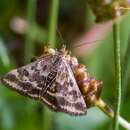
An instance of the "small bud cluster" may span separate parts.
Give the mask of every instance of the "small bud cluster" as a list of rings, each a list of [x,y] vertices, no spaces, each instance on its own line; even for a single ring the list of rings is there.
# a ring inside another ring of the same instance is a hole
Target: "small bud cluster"
[[[85,100],[88,107],[94,106],[96,101],[98,100],[100,96],[101,88],[102,81],[99,81],[89,75],[85,66],[81,64],[79,64],[76,57],[72,57],[71,60],[71,64],[74,74],[75,77],[78,85],[81,92],[84,97]]]
[[[101,22],[114,19],[118,18],[123,15],[127,12],[129,11],[130,3],[130,1],[128,0],[121,0],[117,1],[111,0],[100,0],[94,1],[96,0],[87,0],[87,1],[96,17],[96,22]]]

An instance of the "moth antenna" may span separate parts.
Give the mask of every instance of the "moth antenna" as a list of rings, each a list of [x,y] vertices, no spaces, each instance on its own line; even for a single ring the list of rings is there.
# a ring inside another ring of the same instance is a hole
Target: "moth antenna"
[[[66,49],[66,45],[64,44],[63,43],[60,50],[62,53],[66,53],[67,52]]]
[[[94,42],[103,41],[101,39],[93,41],[85,42],[72,46],[75,48],[80,47],[87,44],[96,43]]]
[[[104,113],[106,113],[109,117],[114,118],[114,113],[111,107],[106,104],[100,97],[99,99],[95,101],[95,106],[96,106],[101,109]]]
[[[61,48],[65,50],[66,50],[66,45],[64,43]]]
[[[62,35],[60,31],[59,30],[58,28],[57,31],[57,32],[61,41],[61,44],[64,44],[64,40]]]
[[[130,8],[128,7],[121,7],[123,6],[119,7],[119,9],[124,10],[130,10]]]

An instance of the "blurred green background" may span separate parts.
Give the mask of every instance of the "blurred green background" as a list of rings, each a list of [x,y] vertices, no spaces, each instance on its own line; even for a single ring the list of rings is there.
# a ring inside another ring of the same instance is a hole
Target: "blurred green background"
[[[61,40],[56,32],[57,28],[61,33],[65,43],[66,43],[69,48],[75,40],[90,29],[90,27],[94,25],[94,17],[92,13],[85,0],[80,0],[76,1],[74,0],[68,1],[64,0],[60,1],[59,6],[55,5],[56,9],[52,10],[52,1],[44,0],[1,0],[0,3],[0,77],[12,69],[26,64],[30,62],[30,60],[34,55],[38,55],[42,54],[44,44],[54,40],[55,42],[49,44],[53,46],[61,46]],[[87,110],[87,115],[79,117],[73,117],[63,113],[58,113],[52,112],[44,105],[40,103],[19,95],[15,92],[8,89],[0,82],[0,130],[105,130],[110,130],[112,127],[112,120],[108,118],[105,114],[96,107]],[[103,86],[102,97],[113,109],[114,101],[114,68],[113,39],[112,30],[107,31],[109,32],[105,32],[107,36],[97,44],[97,46],[92,49],[91,53],[85,55],[85,54],[80,57],[80,62],[86,65],[87,68],[91,75],[103,81]],[[129,59],[130,51],[130,13],[121,20],[121,51],[122,73],[122,94],[121,115],[125,118],[130,121],[130,79],[130,69],[129,65],[130,57]],[[53,17],[49,19],[51,12],[55,13]],[[56,13],[58,18],[56,20]],[[59,0],[53,0],[56,2]],[[123,130],[122,126],[120,129]],[[57,26],[55,26],[55,21]]]

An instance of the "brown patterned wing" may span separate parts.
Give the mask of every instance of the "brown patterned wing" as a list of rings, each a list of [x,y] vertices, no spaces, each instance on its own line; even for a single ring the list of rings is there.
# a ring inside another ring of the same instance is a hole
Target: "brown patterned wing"
[[[86,114],[86,105],[82,95],[79,89],[75,79],[72,71],[69,65],[65,59],[63,58],[61,63],[58,67],[56,79],[54,83],[53,82],[52,87],[49,88],[46,93],[42,96],[41,97],[42,100],[51,101],[50,107],[51,105],[52,104],[56,104],[52,106],[55,107],[55,110],[71,114],[72,115],[82,115]]]
[[[40,58],[37,60],[27,65],[17,69],[15,69],[11,71],[2,78],[3,83],[5,84],[10,88],[25,96],[41,101],[47,105],[52,109],[56,111],[59,111],[68,113],[74,115],[80,115],[85,114],[86,105],[76,82],[72,71],[69,65],[63,56],[55,55],[47,55],[47,56]]]
[[[46,78],[50,72],[50,70],[51,72],[53,67],[54,57],[52,55],[48,55],[35,61],[27,65],[17,69],[15,69],[6,74],[2,79],[2,82],[8,87],[12,89],[25,96],[36,99],[39,99],[40,94],[44,89],[46,86]]]

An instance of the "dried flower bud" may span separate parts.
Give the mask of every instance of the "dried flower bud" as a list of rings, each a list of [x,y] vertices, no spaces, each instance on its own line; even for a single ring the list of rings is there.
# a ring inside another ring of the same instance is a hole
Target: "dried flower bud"
[[[74,68],[74,74],[80,90],[83,95],[87,105],[89,107],[93,106],[95,104],[96,100],[98,100],[100,96],[102,86],[101,88],[101,86],[102,82],[97,80],[94,78],[89,76],[88,72],[87,71],[85,66],[80,64],[78,65],[72,68]]]
[[[127,12],[128,12],[129,9],[128,9],[130,6],[130,1],[128,0],[122,0],[118,1],[110,0],[100,0],[96,1],[92,0],[87,0],[87,1],[94,13],[96,17],[96,22],[101,22],[117,18],[123,15]]]

